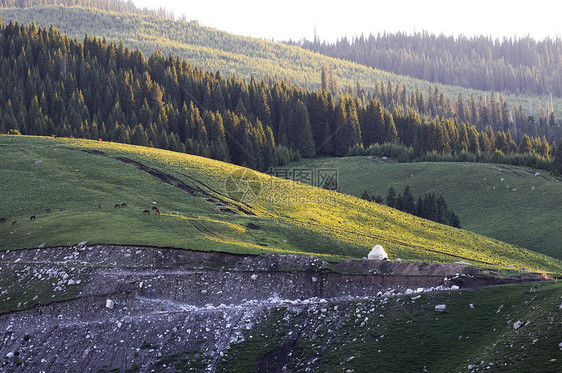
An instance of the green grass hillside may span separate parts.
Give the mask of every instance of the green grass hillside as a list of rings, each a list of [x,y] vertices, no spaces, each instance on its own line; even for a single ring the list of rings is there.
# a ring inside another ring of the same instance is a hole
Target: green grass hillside
[[[288,365],[295,371],[304,371],[307,367],[316,372],[468,372],[561,372],[562,356],[559,345],[562,340],[562,323],[559,306],[562,295],[562,284],[546,283],[513,285],[458,292],[434,292],[415,297],[408,296],[390,297],[386,303],[373,298],[329,307],[321,305],[314,312],[300,311],[284,308],[267,315],[245,335],[244,341],[233,345],[220,363],[230,372],[258,371],[259,358],[286,350],[288,344],[293,352]],[[433,311],[436,304],[446,304],[446,311],[441,313]],[[517,322],[521,323],[521,327],[513,328]],[[191,363],[185,358],[185,364]]]
[[[562,258],[562,221],[559,207],[562,200],[562,182],[550,175],[546,171],[507,165],[472,163],[398,163],[388,159],[361,157],[349,157],[304,161],[297,166],[338,169],[340,192],[360,197],[366,189],[370,195],[380,194],[384,199],[390,187],[394,186],[397,193],[401,193],[406,185],[410,186],[415,196],[429,192],[442,193],[449,206],[459,215],[462,228],[517,245],[558,258]]]
[[[93,243],[169,246],[199,250],[212,250],[249,253],[275,252],[280,253],[315,254],[330,260],[364,257],[374,244],[382,244],[393,258],[445,262],[464,260],[486,267],[498,268],[506,266],[525,267],[531,270],[562,273],[561,261],[489,238],[427,221],[352,197],[276,178],[236,166],[199,157],[156,149],[86,140],[16,136],[0,136],[0,201],[0,217],[7,220],[0,223],[0,248],[5,249],[76,244],[82,241]],[[162,214],[157,216],[152,209],[156,205]],[[114,208],[125,203],[126,207]]]
[[[319,88],[322,66],[331,66],[341,88],[357,86],[357,80],[367,90],[373,89],[378,79],[384,83],[391,81],[395,87],[404,85],[411,91],[417,87],[426,94],[431,83],[405,76],[390,73],[347,61],[332,58],[297,47],[256,38],[238,36],[215,29],[201,26],[196,22],[175,21],[154,16],[104,11],[78,7],[61,7],[49,6],[24,9],[18,8],[10,8],[0,9],[0,15],[6,24],[11,19],[28,24],[34,21],[37,26],[49,27],[51,24],[68,36],[83,40],[85,34],[101,37],[111,41],[123,40],[125,45],[134,48],[138,47],[147,56],[159,49],[166,55],[175,55],[187,58],[191,64],[208,71],[220,70],[223,75],[235,74],[239,77],[248,78],[252,75],[265,78],[278,78],[308,88]],[[459,91],[463,91],[464,97],[468,98],[473,92],[476,97],[484,96],[485,92],[455,86],[439,85],[439,89],[451,100],[456,101]],[[506,95],[505,98],[510,105],[523,105],[526,109],[532,101],[535,112],[539,110],[539,101],[536,96],[522,95]],[[562,112],[562,98],[554,98],[554,108],[556,112]]]

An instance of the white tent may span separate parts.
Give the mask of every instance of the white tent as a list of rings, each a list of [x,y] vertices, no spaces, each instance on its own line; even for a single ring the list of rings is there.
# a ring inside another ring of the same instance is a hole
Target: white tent
[[[368,257],[369,260],[388,260],[388,255],[381,245],[375,245],[372,250],[369,252]]]

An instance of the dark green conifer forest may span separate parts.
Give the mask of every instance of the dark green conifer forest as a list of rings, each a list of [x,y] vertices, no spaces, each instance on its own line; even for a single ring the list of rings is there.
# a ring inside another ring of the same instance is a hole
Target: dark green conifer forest
[[[373,92],[365,92],[359,83],[353,88],[341,88],[329,67],[319,67],[317,74],[322,88],[312,91],[278,79],[242,79],[234,75],[205,71],[191,65],[188,60],[173,56],[165,56],[159,51],[146,58],[140,50],[132,50],[119,43],[86,35],[83,40],[70,39],[53,27],[43,28],[11,22],[0,25],[0,132],[17,131],[23,134],[69,136],[137,144],[190,153],[247,166],[259,170],[285,164],[301,157],[360,155],[395,156],[402,161],[425,160],[505,162],[544,168],[550,168],[561,133],[553,111],[536,121],[520,107],[510,108],[501,94],[484,97],[466,98],[459,94],[456,102],[447,99],[438,86],[430,87],[428,92],[410,91],[391,82],[378,82]],[[99,0],[94,6],[119,3],[123,6],[129,3]],[[24,2],[15,1],[16,6],[25,6]]]

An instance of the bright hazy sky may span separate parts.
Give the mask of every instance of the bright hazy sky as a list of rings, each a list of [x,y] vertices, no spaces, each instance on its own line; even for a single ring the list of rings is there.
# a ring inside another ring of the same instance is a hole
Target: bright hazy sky
[[[298,40],[305,38],[312,40],[315,26],[320,39],[332,41],[341,36],[354,36],[362,34],[404,31],[408,33],[424,30],[437,34],[442,32],[446,35],[483,35],[495,37],[525,36],[529,35],[537,39],[542,39],[548,36],[555,37],[562,34],[562,4],[557,0],[513,0],[509,1],[501,0],[387,0],[383,1],[347,0],[334,1],[298,0],[259,1],[255,0],[159,0],[133,0],[138,7],[146,7],[152,9],[162,7],[169,11],[173,11],[176,17],[185,14],[187,20],[198,20],[200,24],[237,34],[279,40]]]

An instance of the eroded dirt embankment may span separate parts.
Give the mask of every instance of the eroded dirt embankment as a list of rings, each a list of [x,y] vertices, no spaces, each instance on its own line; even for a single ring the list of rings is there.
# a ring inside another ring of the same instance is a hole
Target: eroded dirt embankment
[[[493,281],[479,278],[477,269],[452,264],[398,263],[361,260],[331,264],[313,257],[267,254],[255,256],[158,248],[84,245],[80,247],[12,251],[0,253],[0,300],[3,304],[0,317],[0,371],[88,371],[111,370],[148,372],[174,370],[175,364],[166,363],[169,356],[185,356],[191,362],[200,362],[202,369],[212,371],[231,344],[243,340],[245,331],[250,330],[258,318],[272,308],[288,307],[298,312],[330,303],[346,302],[363,297],[387,297],[398,293],[443,290],[455,285],[470,284],[476,286]]]

